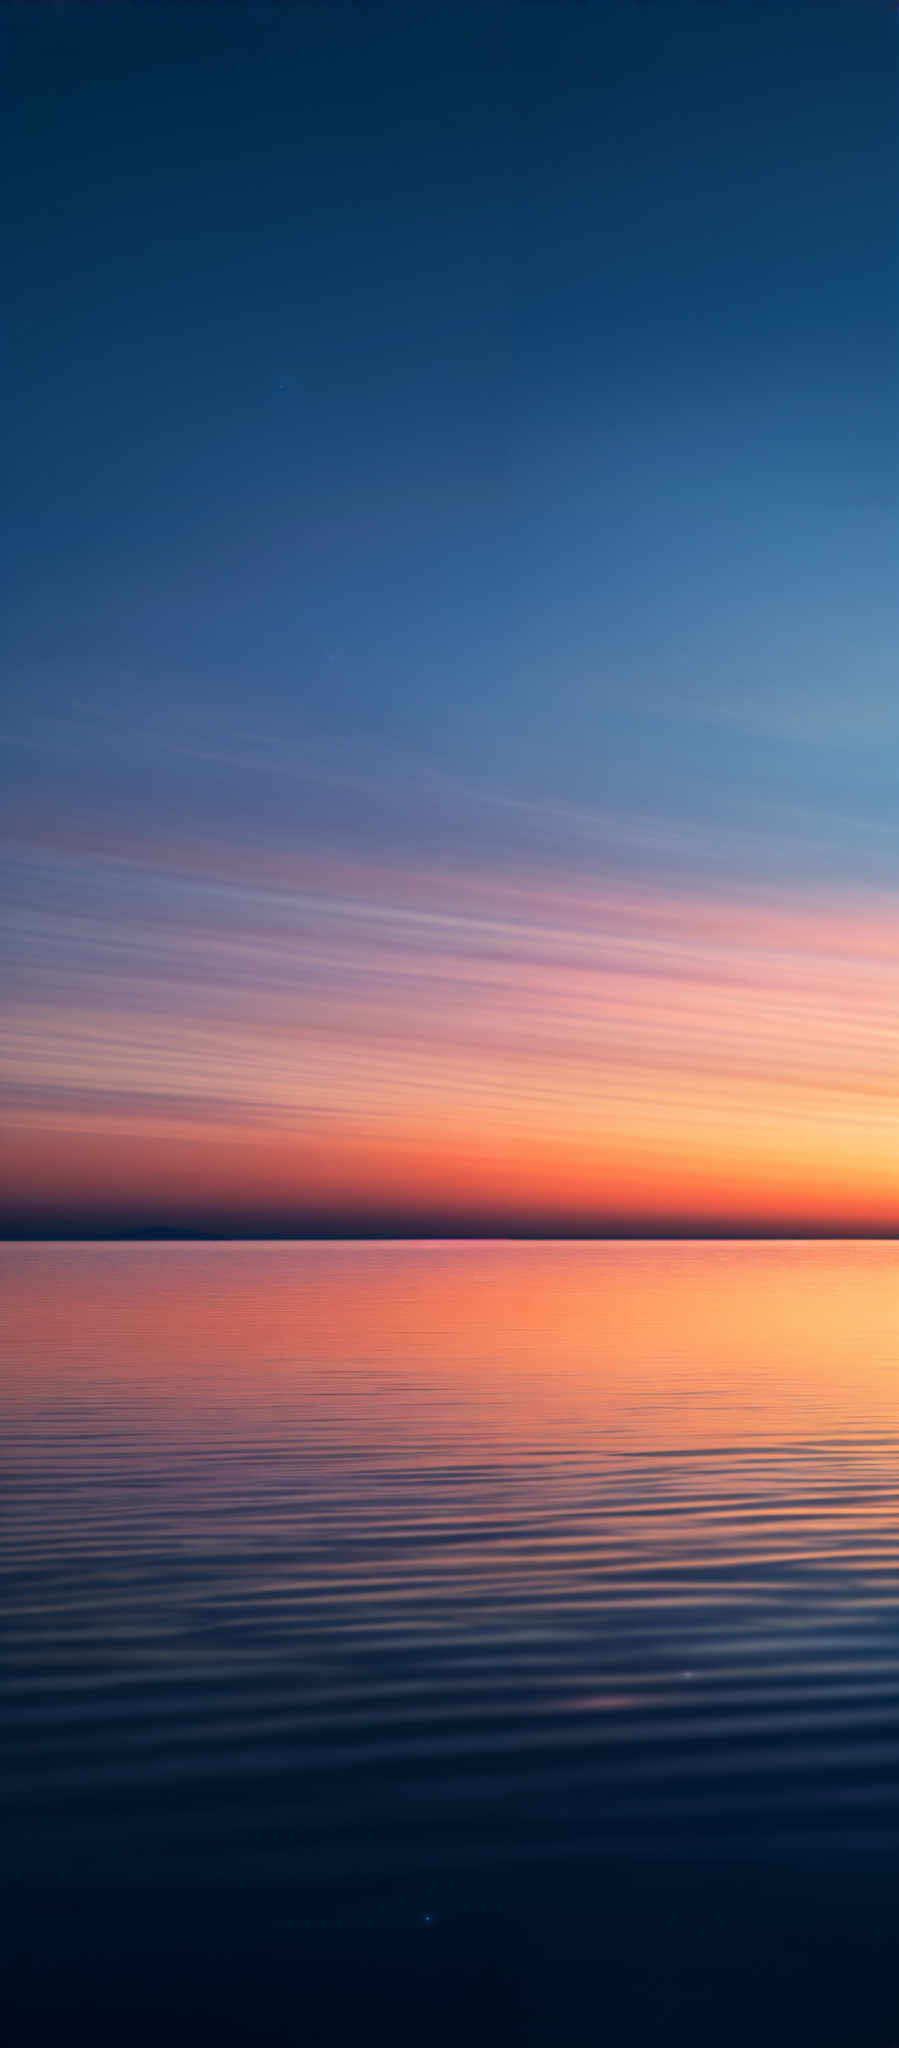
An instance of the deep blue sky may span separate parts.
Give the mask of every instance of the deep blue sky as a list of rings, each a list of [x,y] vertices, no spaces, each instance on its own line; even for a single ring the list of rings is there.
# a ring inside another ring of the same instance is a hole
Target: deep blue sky
[[[886,5],[743,0],[489,6],[202,6],[7,8],[5,277],[13,283],[6,394],[17,513],[8,557],[6,755],[18,815],[143,816],[160,832],[180,816],[253,834],[343,828],[378,838],[497,833],[494,810],[540,818],[616,818],[621,829],[695,838],[701,861],[868,880],[896,876],[895,490],[896,20]]]

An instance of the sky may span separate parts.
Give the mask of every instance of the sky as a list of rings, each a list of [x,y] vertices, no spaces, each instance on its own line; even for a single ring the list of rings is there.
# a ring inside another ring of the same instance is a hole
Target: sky
[[[896,498],[897,15],[879,0],[570,0],[428,4],[66,5],[2,6],[5,441],[15,493],[4,561],[0,1228],[16,1234],[165,1228],[238,1233],[899,1230],[899,900]]]

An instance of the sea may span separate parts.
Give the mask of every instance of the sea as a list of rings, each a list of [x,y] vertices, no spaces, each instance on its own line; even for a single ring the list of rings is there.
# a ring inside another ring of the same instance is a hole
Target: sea
[[[0,1245],[2,1576],[0,1583],[0,2036],[9,2044],[437,2043],[688,2044],[693,2048],[895,2048],[899,2040],[899,1245],[889,1242],[393,1242],[13,1244]]]

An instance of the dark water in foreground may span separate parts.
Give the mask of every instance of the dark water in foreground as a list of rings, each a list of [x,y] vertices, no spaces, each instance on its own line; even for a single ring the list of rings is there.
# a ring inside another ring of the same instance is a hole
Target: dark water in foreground
[[[886,2048],[899,2041],[899,1250],[891,1245],[2,1246],[2,1751],[3,2011],[11,2041],[457,2041],[773,2043]]]

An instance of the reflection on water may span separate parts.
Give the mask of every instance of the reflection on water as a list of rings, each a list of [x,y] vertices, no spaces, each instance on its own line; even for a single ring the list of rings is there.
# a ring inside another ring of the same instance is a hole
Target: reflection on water
[[[574,1870],[582,1902],[616,1860],[657,1887],[665,1867],[854,1867],[864,1883],[899,1859],[899,1415],[899,1248],[891,1245],[333,1245],[3,1247],[2,1427],[6,1528],[2,1596],[3,1876],[33,1888],[288,1889],[302,1907],[297,1926],[445,1921],[500,1882],[553,1905]]]

